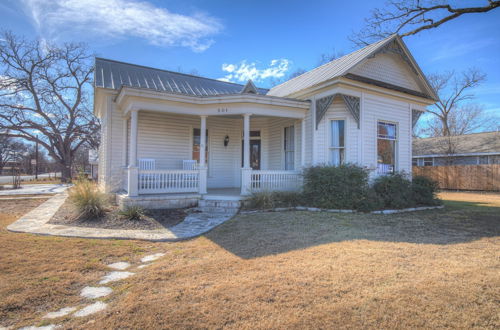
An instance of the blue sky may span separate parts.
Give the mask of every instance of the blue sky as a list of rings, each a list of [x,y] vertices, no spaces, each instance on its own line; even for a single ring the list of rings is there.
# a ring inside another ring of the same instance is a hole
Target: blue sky
[[[238,82],[251,78],[261,87],[267,87],[273,78],[277,79],[299,68],[310,69],[316,66],[321,54],[333,51],[347,53],[356,49],[347,37],[362,26],[364,19],[372,8],[383,6],[384,2],[379,0],[365,1],[234,1],[196,0],[192,1],[82,0],[0,0],[0,27],[31,38],[37,37],[55,41],[84,41],[98,56],[160,68],[188,72],[195,70],[197,74],[213,78],[223,78]],[[461,71],[471,67],[476,67],[487,73],[487,81],[475,90],[478,102],[484,105],[487,115],[500,124],[500,20],[500,9],[488,13],[463,16],[440,27],[405,39],[406,43],[425,73],[430,73],[451,70]]]

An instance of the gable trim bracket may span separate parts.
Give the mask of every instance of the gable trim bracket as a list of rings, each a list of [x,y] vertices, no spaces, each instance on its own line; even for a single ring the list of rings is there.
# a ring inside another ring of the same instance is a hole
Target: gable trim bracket
[[[342,96],[348,110],[357,123],[357,128],[360,129],[360,98],[358,97],[348,95],[339,93],[334,93],[336,94],[329,95],[316,100],[316,131],[318,128],[319,124],[323,118],[326,113],[328,109],[331,105],[336,95]]]
[[[418,110],[412,109],[412,127],[413,129],[416,125],[419,119],[424,112],[420,110]]]

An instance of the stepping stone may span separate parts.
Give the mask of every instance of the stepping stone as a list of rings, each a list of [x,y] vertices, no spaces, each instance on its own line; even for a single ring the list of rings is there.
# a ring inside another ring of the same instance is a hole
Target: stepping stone
[[[121,280],[127,278],[135,273],[123,271],[113,271],[104,276],[100,282],[98,283],[101,284],[106,284],[112,282]]]
[[[149,266],[152,264],[145,264],[137,266],[138,269],[141,269]]]
[[[115,262],[117,263],[109,264],[108,267],[118,270],[124,270],[130,267],[131,265],[130,263],[126,262]]]
[[[103,297],[109,295],[112,291],[112,289],[108,287],[92,287],[86,286],[88,287],[83,288],[80,294],[82,296],[89,299],[93,299]]]
[[[96,313],[105,309],[106,309],[107,305],[108,304],[99,301],[95,303],[87,306],[75,313],[74,316],[78,317],[82,317]]]
[[[149,255],[142,258],[141,261],[142,262],[144,263],[149,262],[156,260],[165,255],[165,253],[158,253],[150,255]]]
[[[56,325],[50,324],[51,325],[41,326],[40,327],[34,326],[30,326],[21,328],[18,330],[51,330],[61,327]],[[9,328],[4,328],[7,329]]]
[[[65,307],[55,312],[51,312],[46,314],[43,318],[58,318],[69,314],[73,312],[78,308],[74,307]]]

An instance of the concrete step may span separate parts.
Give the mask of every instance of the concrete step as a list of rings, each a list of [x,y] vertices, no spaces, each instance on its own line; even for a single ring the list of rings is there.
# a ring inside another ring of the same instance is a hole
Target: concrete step
[[[199,200],[199,201],[197,210],[208,213],[219,213],[230,214],[237,213],[241,205],[241,201],[229,200],[203,200]]]
[[[241,206],[241,201],[229,200],[207,200],[201,199],[203,200],[199,200],[198,207],[201,208],[210,208],[235,209],[239,209]]]

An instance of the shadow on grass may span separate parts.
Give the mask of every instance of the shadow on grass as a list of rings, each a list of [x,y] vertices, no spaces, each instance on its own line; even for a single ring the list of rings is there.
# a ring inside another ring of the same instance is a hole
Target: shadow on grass
[[[247,214],[240,215],[204,236],[228,251],[244,259],[248,259],[277,254],[324,244],[354,240],[365,240],[389,242],[400,242],[420,244],[439,244],[443,245],[470,242],[481,238],[500,236],[500,207],[481,206],[478,202],[445,202],[445,209],[387,215],[359,214],[337,214],[318,212],[284,212]]]

